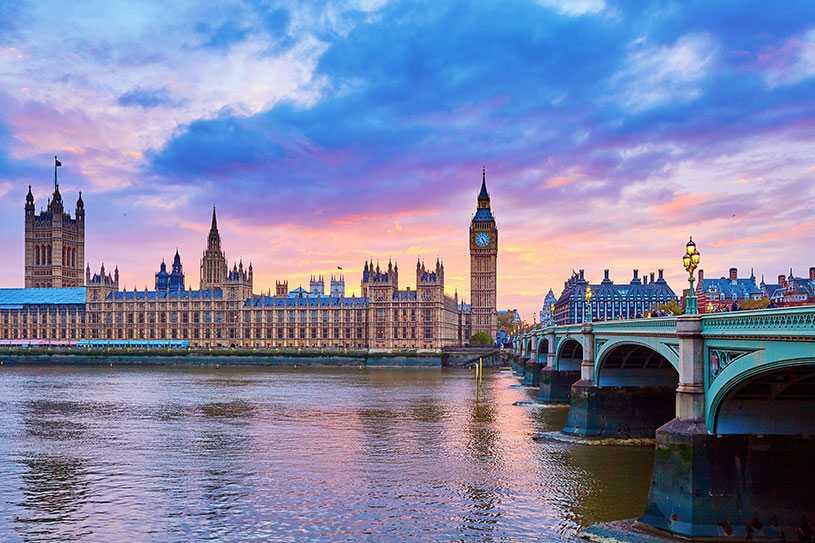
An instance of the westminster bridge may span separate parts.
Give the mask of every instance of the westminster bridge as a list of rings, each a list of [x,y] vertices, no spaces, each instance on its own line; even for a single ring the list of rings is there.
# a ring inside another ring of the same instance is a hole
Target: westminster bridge
[[[513,368],[529,386],[539,387],[538,401],[569,404],[567,423],[562,433],[583,437],[656,437],[656,455],[648,504],[640,522],[682,536],[748,539],[753,529],[770,526],[799,527],[803,516],[815,522],[815,310],[815,306],[621,321],[608,321],[534,329],[517,337],[512,350]]]

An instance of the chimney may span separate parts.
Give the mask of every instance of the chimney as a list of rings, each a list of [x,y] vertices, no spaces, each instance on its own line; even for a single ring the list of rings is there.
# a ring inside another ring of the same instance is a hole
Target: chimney
[[[582,281],[584,278],[584,269],[580,269],[579,272],[579,277]]]
[[[815,267],[810,267],[809,270],[809,279],[811,280],[815,280]]]
[[[658,281],[664,281],[663,270],[664,269],[658,269]]]
[[[649,284],[648,283],[648,277],[647,273],[643,276],[643,281],[641,282],[645,285]]]
[[[698,272],[698,283],[700,287],[704,279],[704,273],[703,269],[699,269]]]
[[[655,274],[656,273],[652,272],[650,274],[650,283],[654,283],[655,279]]]
[[[609,281],[610,279],[609,275],[609,271],[610,270],[606,269],[604,271],[604,281]],[[811,274],[815,268],[811,268]]]
[[[781,274],[778,277],[778,283],[781,288],[786,288],[787,286],[787,280],[785,275]]]
[[[634,269],[633,272],[633,280],[638,280],[638,269]]]
[[[737,280],[737,268],[733,267],[729,269],[729,278],[732,282]]]

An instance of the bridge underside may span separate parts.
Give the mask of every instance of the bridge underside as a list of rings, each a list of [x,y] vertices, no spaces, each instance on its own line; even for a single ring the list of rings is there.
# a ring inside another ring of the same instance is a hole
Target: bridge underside
[[[720,405],[715,424],[716,434],[709,433],[704,422],[673,420],[658,430],[654,472],[648,507],[642,521],[652,526],[690,537],[727,537],[737,539],[764,538],[796,541],[803,516],[815,520],[815,470],[811,467],[815,454],[815,362],[809,365],[785,367],[759,373],[733,388]]]
[[[555,367],[545,367],[541,369],[539,379],[539,392],[537,401],[547,403],[569,403],[572,384],[580,379],[580,366],[583,355],[582,345],[574,339],[567,339],[561,347],[555,362]]]
[[[815,434],[815,362],[811,365],[789,367],[760,374],[736,387],[726,398],[720,407],[714,424],[715,434],[777,434],[792,435]]]
[[[639,345],[622,345],[611,350],[601,360],[597,378],[598,386],[590,381],[579,381],[573,385],[571,392],[571,403],[567,424],[563,431],[568,434],[590,437],[654,437],[657,428],[675,417],[675,392],[678,382],[678,373],[663,356],[647,347]]]

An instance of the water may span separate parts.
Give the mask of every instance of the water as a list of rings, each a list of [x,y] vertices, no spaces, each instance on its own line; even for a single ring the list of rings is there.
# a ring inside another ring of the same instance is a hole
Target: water
[[[565,421],[566,409],[535,409],[513,406],[514,401],[529,399],[530,391],[512,387],[518,380],[505,373],[487,374],[479,388],[470,372],[452,370],[203,368],[33,368],[0,367],[0,541],[162,541],[570,541],[581,525],[640,515],[646,498],[653,454],[649,448],[597,447],[555,442],[538,444],[530,438],[535,432],[559,429]]]

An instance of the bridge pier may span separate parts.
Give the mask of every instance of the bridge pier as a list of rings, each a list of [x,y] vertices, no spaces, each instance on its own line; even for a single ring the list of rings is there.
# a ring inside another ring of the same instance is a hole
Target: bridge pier
[[[677,333],[680,343],[680,381],[676,396],[676,417],[656,431],[656,450],[652,480],[646,511],[639,521],[652,527],[688,538],[726,537],[735,541],[754,539],[797,540],[796,532],[801,525],[803,515],[815,522],[815,475],[811,463],[815,450],[815,438],[811,435],[754,435],[741,434],[719,435],[709,433],[705,421],[704,370],[704,342],[701,319],[697,315],[677,318]]]
[[[657,428],[674,417],[674,396],[672,387],[658,386],[599,386],[595,381],[595,343],[591,323],[585,323],[582,329],[583,336],[583,356],[580,379],[572,385],[570,393],[570,407],[566,425],[562,431],[567,434],[585,437],[606,437],[623,438],[654,437]]]
[[[539,386],[540,382],[540,372],[543,367],[544,366],[535,360],[531,359],[526,361],[525,369],[522,384],[526,386],[535,387]]]
[[[569,403],[572,385],[580,379],[580,371],[560,371],[547,366],[541,370],[539,378],[539,385],[540,389],[537,398],[538,402],[549,403]]]
[[[624,438],[654,437],[656,430],[674,415],[673,399],[665,393],[671,391],[658,387],[599,387],[581,380],[574,384],[571,389],[570,408],[564,433],[585,437],[601,437]]]

